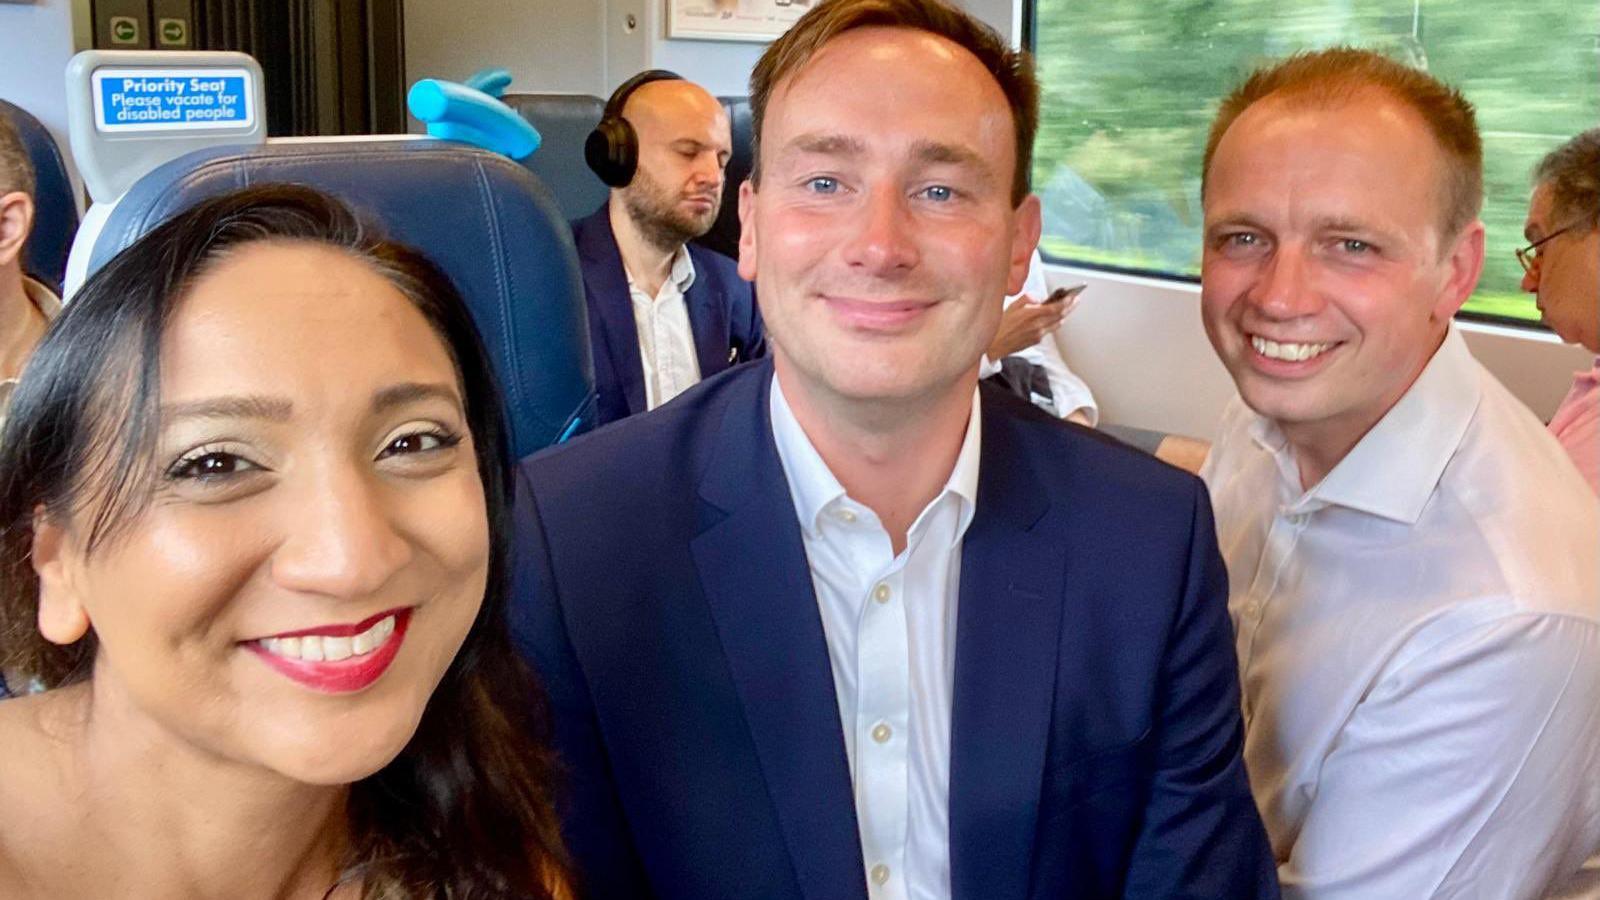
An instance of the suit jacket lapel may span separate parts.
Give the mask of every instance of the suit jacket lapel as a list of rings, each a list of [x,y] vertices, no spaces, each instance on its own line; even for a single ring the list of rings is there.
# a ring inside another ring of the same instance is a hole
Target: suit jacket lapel
[[[1022,900],[1027,894],[1045,756],[1051,724],[1061,621],[1066,547],[1049,535],[1032,531],[1050,507],[1016,433],[1018,423],[992,403],[985,403],[977,509],[963,541],[953,691],[950,802],[951,877],[954,900]]]
[[[700,484],[702,531],[692,540],[692,552],[802,893],[811,900],[867,897],[853,796],[827,646],[795,509],[772,437],[768,405],[771,366],[762,378],[748,378],[726,406],[717,448]]]
[[[691,247],[690,252],[695,265],[696,277],[685,297],[698,362],[702,378],[708,378],[729,367],[728,357],[731,347],[730,324],[723,286],[712,271]]]
[[[603,204],[600,210],[582,222],[578,250],[584,261],[585,284],[592,316],[590,326],[601,330],[615,379],[620,385],[630,415],[644,412],[646,408],[644,379],[637,328],[626,273],[609,219],[608,207]]]

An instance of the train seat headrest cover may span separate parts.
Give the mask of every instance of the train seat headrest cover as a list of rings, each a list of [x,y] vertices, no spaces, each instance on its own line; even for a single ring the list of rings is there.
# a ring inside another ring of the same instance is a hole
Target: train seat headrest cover
[[[217,147],[192,152],[148,172],[119,202],[96,241],[89,263],[90,273],[165,219],[200,200],[237,188],[269,182],[301,183],[325,190],[377,221],[391,238],[419,248],[444,270],[466,298],[498,372],[511,425],[513,451],[519,459],[588,426],[593,406],[593,378],[581,275],[569,229],[543,185],[528,170],[505,157],[473,147],[430,140],[376,141],[270,143],[255,147]]]

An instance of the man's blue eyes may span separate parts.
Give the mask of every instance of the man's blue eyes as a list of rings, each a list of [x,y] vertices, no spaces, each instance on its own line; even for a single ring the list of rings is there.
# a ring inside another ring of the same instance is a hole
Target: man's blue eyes
[[[840,185],[837,179],[829,177],[814,177],[805,182],[807,189],[814,193],[821,194],[834,194],[839,191]],[[922,196],[937,202],[947,202],[955,197],[955,190],[945,185],[936,185],[925,188],[920,192]]]

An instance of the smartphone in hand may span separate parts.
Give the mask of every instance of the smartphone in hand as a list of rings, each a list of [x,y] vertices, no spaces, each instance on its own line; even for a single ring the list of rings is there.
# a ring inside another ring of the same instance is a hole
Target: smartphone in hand
[[[1066,304],[1063,310],[1063,315],[1070,311],[1076,304],[1081,294],[1087,287],[1087,283],[1080,283],[1072,285],[1060,287],[1051,292],[1044,300],[1038,302],[1042,305]]]

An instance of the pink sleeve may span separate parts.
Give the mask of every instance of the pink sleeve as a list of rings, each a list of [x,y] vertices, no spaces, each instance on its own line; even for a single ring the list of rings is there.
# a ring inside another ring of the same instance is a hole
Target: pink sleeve
[[[1549,425],[1549,429],[1574,461],[1583,476],[1593,489],[1600,495],[1600,381],[1590,373],[1581,373],[1571,391],[1556,412]]]

